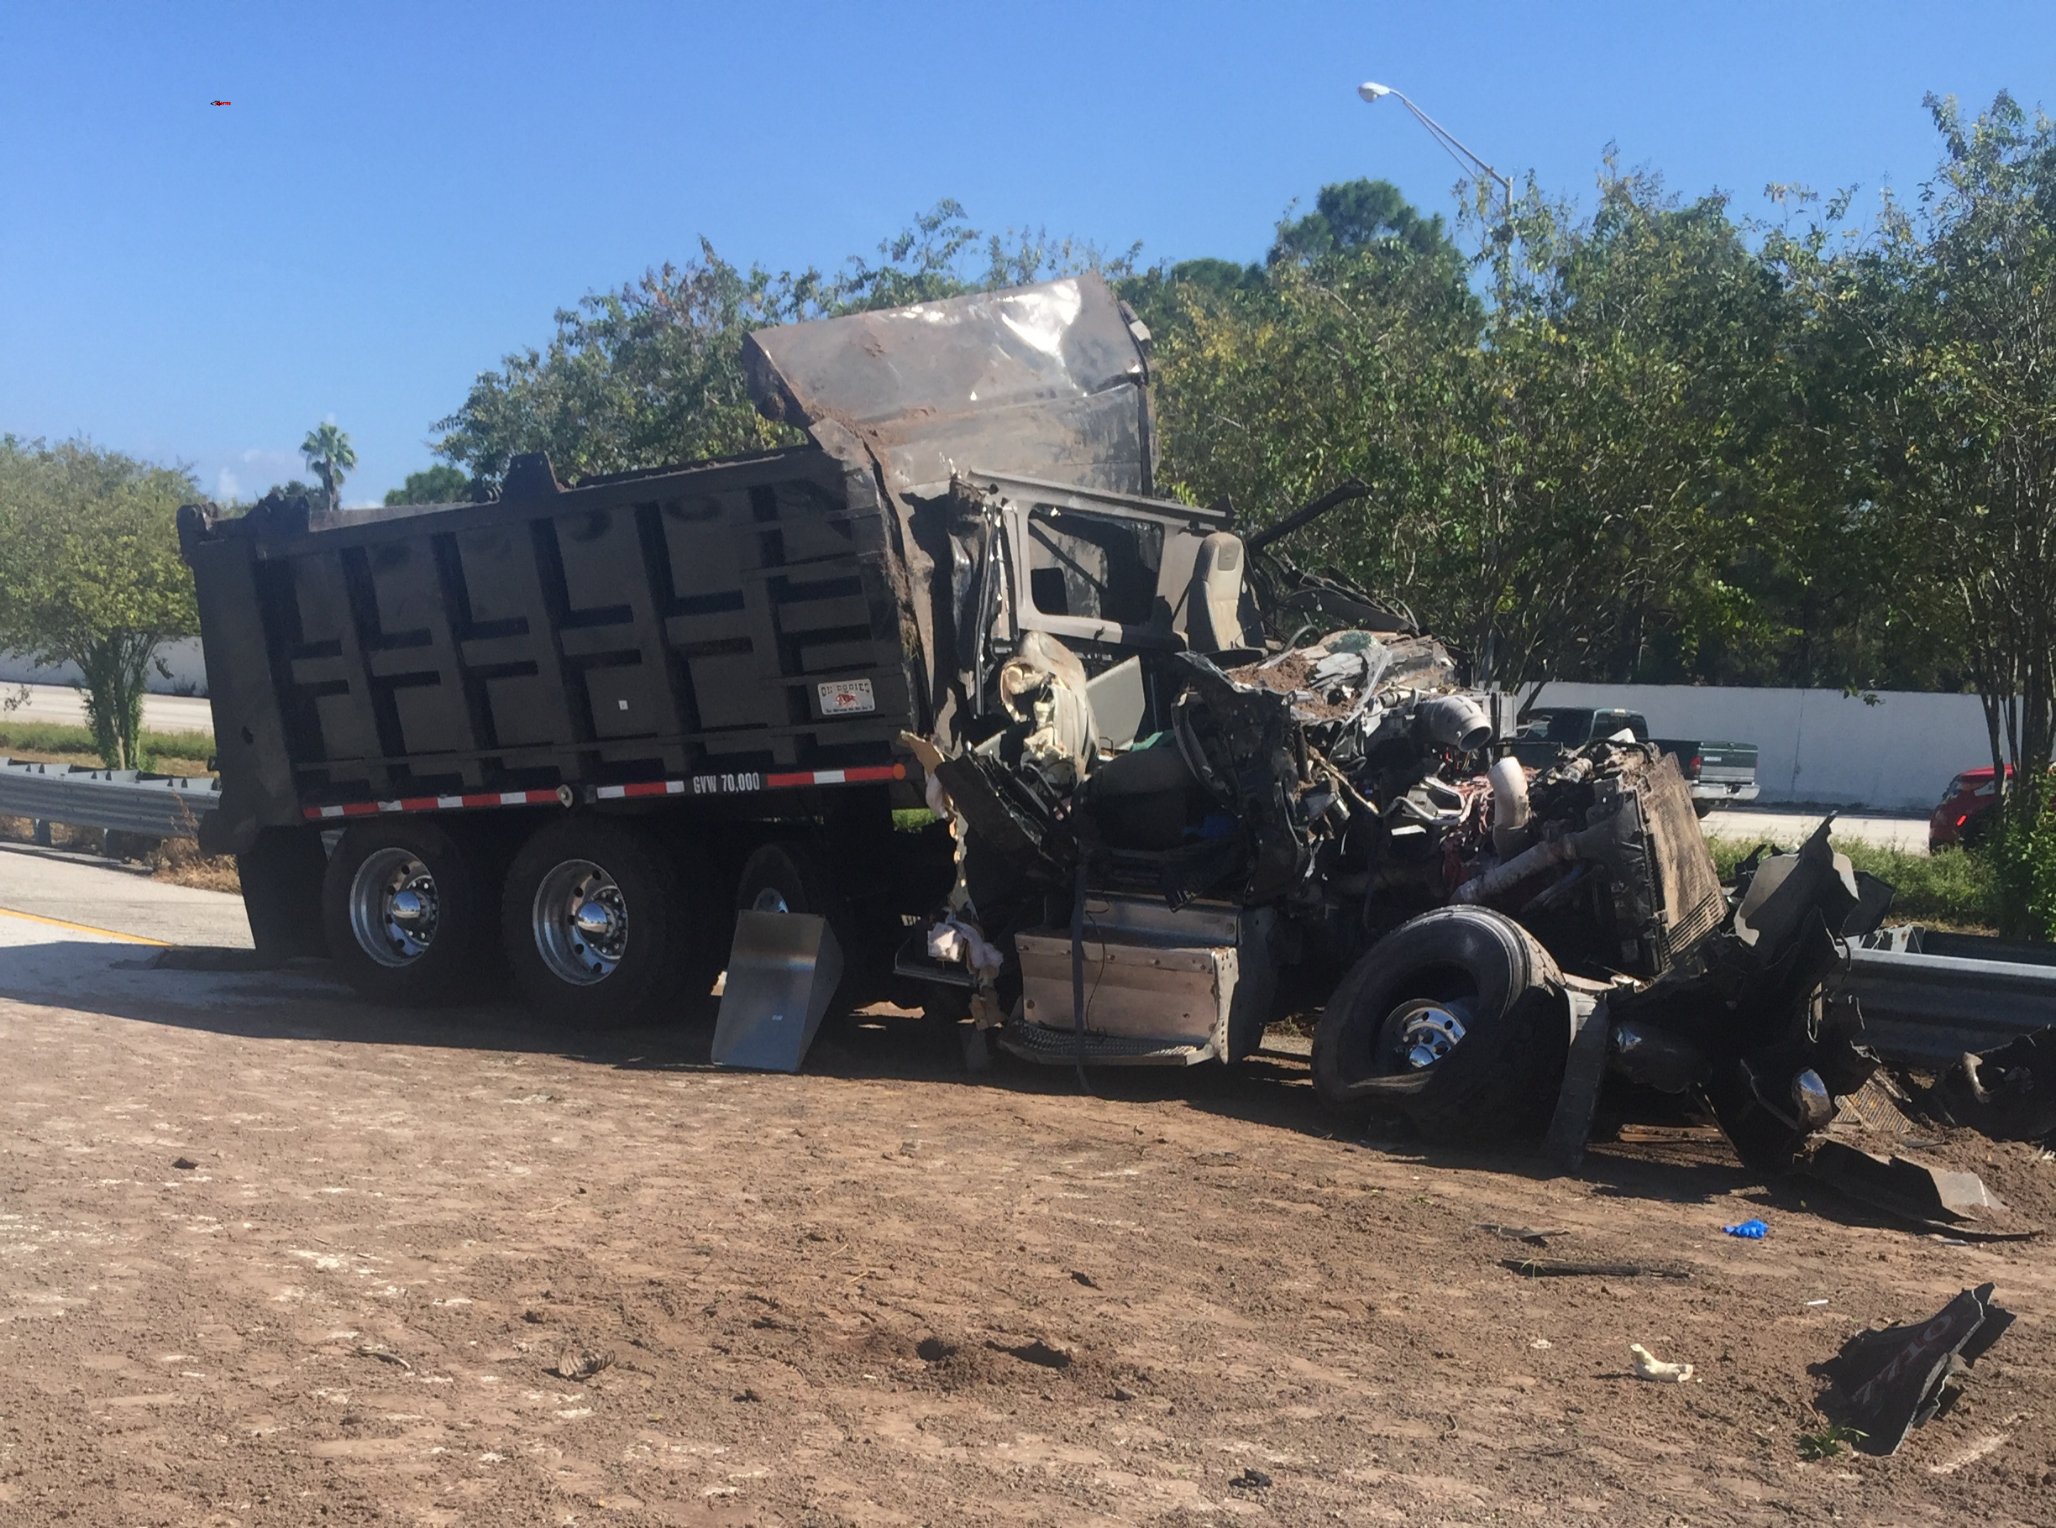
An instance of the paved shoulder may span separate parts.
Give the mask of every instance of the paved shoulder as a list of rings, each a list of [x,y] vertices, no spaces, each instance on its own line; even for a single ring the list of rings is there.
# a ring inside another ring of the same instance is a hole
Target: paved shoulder
[[[0,846],[0,924],[9,925],[0,935],[9,945],[97,933],[120,939],[250,948],[252,941],[240,896],[162,883],[138,869],[86,856],[9,844]]]
[[[1798,843],[1816,829],[1824,814],[1818,811],[1733,808],[1711,812],[1702,822],[1709,837],[1757,840],[1788,846]],[[1836,814],[1835,835],[1869,844],[1916,854],[1926,854],[1928,827],[1926,817]]]

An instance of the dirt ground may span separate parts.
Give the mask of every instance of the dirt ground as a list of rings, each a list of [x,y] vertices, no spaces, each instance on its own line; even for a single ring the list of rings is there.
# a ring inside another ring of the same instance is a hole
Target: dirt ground
[[[808,1076],[751,1076],[706,1070],[704,1034],[626,1034],[579,1046],[491,1009],[440,1019],[371,1011],[302,976],[141,971],[145,949],[76,945],[110,973],[42,1003],[0,1000],[0,1521],[11,1524],[737,1524],[1282,1522],[2049,1523],[2056,1514],[2056,1284],[2045,1245],[1969,1246],[1816,1216],[1788,1191],[1766,1192],[1704,1137],[1597,1150],[1581,1178],[1541,1181],[1505,1161],[1435,1160],[1332,1136],[1290,1060],[1225,1074],[1095,1076],[1091,1097],[1066,1073],[1017,1069],[968,1078],[916,1024],[861,1030],[818,1049]],[[1927,1316],[1961,1288],[1989,1280],[2021,1320],[1975,1368],[1963,1405],[1916,1434],[1898,1457],[1801,1461],[1797,1437],[1819,1428],[1810,1369],[1864,1324]],[[1547,1257],[1675,1263],[1690,1279],[1522,1279],[1499,1262],[1531,1251],[1484,1224],[1553,1228]],[[1964,1144],[2001,1191],[2046,1210],[2056,1166],[2027,1148]],[[1629,1343],[1698,1366],[1696,1382],[1662,1387],[1629,1377]],[[1760,1244],[1726,1237],[1719,1227],[1758,1214],[1774,1228]]]

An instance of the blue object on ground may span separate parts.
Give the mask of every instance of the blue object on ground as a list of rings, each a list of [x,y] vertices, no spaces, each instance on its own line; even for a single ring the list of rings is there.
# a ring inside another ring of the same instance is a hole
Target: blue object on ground
[[[1762,1219],[1753,1218],[1738,1224],[1723,1227],[1725,1234],[1739,1238],[1760,1240],[1766,1237],[1770,1228]]]

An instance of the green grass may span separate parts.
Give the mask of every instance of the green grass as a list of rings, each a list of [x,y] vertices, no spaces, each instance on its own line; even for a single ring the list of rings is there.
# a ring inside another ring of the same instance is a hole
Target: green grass
[[[90,730],[82,725],[10,720],[0,715],[0,756],[44,755],[62,759],[67,762],[98,762],[99,757]],[[145,753],[160,770],[171,764],[180,767],[171,772],[204,770],[208,759],[216,753],[213,734],[194,730],[165,732],[145,729],[140,739]]]
[[[1848,857],[1855,869],[1873,874],[1895,888],[1887,921],[1917,921],[1974,929],[1995,928],[1999,886],[1987,856],[1954,848],[1927,855],[1835,838],[1834,847]],[[1735,866],[1755,848],[1755,841],[1719,838],[1708,841],[1723,882],[1733,879]]]
[[[1866,1439],[1868,1433],[1847,1424],[1834,1423],[1812,1433],[1801,1433],[1798,1437],[1798,1451],[1801,1459],[1811,1461],[1825,1460],[1840,1456],[1848,1446]]]

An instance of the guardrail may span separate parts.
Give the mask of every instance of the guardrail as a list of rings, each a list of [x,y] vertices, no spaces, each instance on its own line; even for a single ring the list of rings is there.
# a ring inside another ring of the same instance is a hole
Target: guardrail
[[[1911,926],[1881,930],[1862,947],[1851,946],[1847,988],[1856,994],[1863,1016],[1867,1043],[1891,1059],[1917,1063],[1951,1063],[1964,1052],[1989,1050],[2056,1022],[2056,947],[2017,944],[1974,936],[1943,934]]]
[[[0,814],[71,826],[99,828],[157,838],[194,837],[200,818],[219,803],[218,781],[210,777],[180,777],[68,765],[0,760]]]

